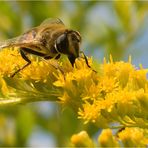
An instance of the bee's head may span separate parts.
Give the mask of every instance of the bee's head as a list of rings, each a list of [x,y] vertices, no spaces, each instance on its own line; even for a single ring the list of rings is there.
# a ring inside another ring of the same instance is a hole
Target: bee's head
[[[74,63],[76,58],[79,57],[80,45],[81,41],[81,37],[79,32],[71,30],[68,30],[66,31],[57,38],[56,43],[56,50],[61,53],[66,54],[67,54],[70,61],[72,65],[72,67]]]

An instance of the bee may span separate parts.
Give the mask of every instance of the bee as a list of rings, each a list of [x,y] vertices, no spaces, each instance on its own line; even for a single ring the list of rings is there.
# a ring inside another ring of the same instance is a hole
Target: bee
[[[31,61],[27,55],[30,54],[36,55],[44,58],[45,59],[53,59],[51,58],[59,59],[62,54],[67,55],[69,60],[73,67],[74,66],[75,60],[75,59],[79,57],[80,51],[80,44],[82,39],[80,33],[77,31],[71,29],[67,29],[64,24],[60,19],[56,18],[57,19],[47,19],[40,24],[40,25],[29,30],[23,34],[15,38],[4,41],[6,42],[0,43],[0,49],[7,48],[18,47],[20,51],[20,53],[23,59],[27,62],[24,66],[13,73],[12,76],[13,77],[21,70],[22,70],[32,63],[31,62]],[[88,67],[89,67],[87,59],[85,55],[84,54],[84,58]]]

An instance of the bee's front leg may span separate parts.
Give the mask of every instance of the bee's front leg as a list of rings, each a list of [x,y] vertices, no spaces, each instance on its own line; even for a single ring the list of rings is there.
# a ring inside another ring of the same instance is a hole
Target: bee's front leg
[[[83,51],[80,51],[80,53],[82,53],[84,57],[81,58],[84,58],[85,61],[87,66],[93,70],[91,71],[95,71],[93,72],[97,73],[97,71],[91,68],[91,67],[88,62],[87,58]]]
[[[31,62],[28,58],[25,53],[21,48],[20,51],[22,58],[26,61],[28,62],[24,65],[24,66],[20,68],[11,75],[11,77],[13,77],[19,72],[25,68],[29,65],[31,64]]]

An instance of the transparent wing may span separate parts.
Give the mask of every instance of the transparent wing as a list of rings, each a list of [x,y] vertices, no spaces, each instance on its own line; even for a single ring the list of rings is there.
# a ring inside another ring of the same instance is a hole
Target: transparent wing
[[[18,44],[20,43],[18,42],[20,37],[16,37],[16,38],[9,39],[5,41],[0,42],[0,50],[4,49],[2,48],[7,48],[17,46],[17,45],[20,46]]]
[[[19,36],[18,37],[6,40],[7,41],[0,42],[0,50],[2,50],[4,48],[18,47],[23,45],[35,43],[36,39],[34,36],[35,32],[35,29],[30,29],[30,30]],[[55,24],[59,24],[64,26],[64,23],[58,18],[51,18],[44,20],[40,25],[41,28],[42,26],[45,27],[52,24],[52,25]],[[36,27],[37,28],[39,29],[40,28]]]
[[[35,35],[36,31],[35,33],[34,29],[30,29],[30,30],[19,36],[14,38],[10,39],[0,42],[0,50],[4,48],[19,47],[26,45],[30,45],[31,44],[36,43],[36,39],[34,35]]]
[[[39,25],[42,26],[53,24],[59,24],[64,25],[64,23],[58,18],[49,18],[47,19],[46,19]]]

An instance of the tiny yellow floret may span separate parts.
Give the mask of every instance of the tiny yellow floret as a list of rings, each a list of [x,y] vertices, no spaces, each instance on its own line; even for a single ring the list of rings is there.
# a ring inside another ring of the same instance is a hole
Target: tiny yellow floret
[[[75,145],[73,146],[80,147],[94,147],[94,145],[92,141],[88,135],[86,131],[81,131],[80,133],[76,134],[71,137],[71,142]]]

